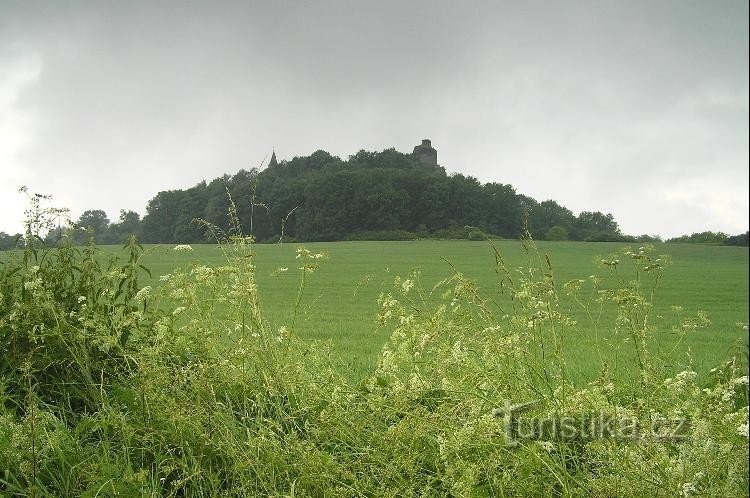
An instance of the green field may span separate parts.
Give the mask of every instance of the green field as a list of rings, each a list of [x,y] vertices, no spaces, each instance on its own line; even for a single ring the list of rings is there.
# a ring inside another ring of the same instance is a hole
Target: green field
[[[168,246],[39,249],[30,244],[21,252],[0,254],[0,334],[5,347],[0,359],[0,496],[748,496],[748,248],[670,244],[624,251],[620,243],[495,243],[458,241],[363,242],[273,245],[248,245],[244,238],[230,245]],[[150,277],[137,270],[141,263],[152,270]],[[571,295],[569,281],[582,291]]]
[[[297,334],[307,339],[329,341],[339,366],[355,379],[371,370],[390,331],[377,326],[377,295],[391,289],[396,276],[407,277],[412,270],[420,270],[423,287],[428,291],[439,281],[452,275],[454,268],[477,282],[482,293],[500,307],[507,306],[508,295],[500,295],[492,248],[485,242],[453,241],[414,241],[410,242],[356,242],[310,243],[304,246],[316,252],[325,252],[329,257],[308,281],[302,302],[302,316],[296,327]],[[662,316],[656,343],[666,352],[677,344],[674,356],[680,367],[692,360],[694,369],[702,375],[740,349],[746,355],[748,311],[748,249],[702,245],[661,244],[655,247],[655,254],[670,254],[674,261],[667,269],[656,298],[656,314]],[[568,336],[566,347],[574,378],[579,381],[589,380],[598,373],[601,357],[612,366],[628,370],[620,354],[622,343],[611,338],[613,312],[604,312],[597,328],[579,306],[562,293],[562,283],[604,271],[595,264],[598,258],[616,252],[625,246],[618,243],[540,242],[536,244],[541,255],[549,255],[563,300],[563,308],[579,322]],[[299,244],[255,245],[257,278],[266,316],[274,326],[289,325],[299,286],[299,272],[296,268],[295,252]],[[211,266],[221,264],[223,256],[217,245],[195,245],[192,253],[173,252],[170,246],[149,246],[144,264],[153,271],[152,285],[158,285],[158,277],[179,266],[197,262]],[[690,316],[701,310],[706,311],[712,323],[708,327],[690,331],[681,339],[669,331],[677,321],[672,305],[683,306],[682,317]],[[496,245],[510,268],[529,265],[529,257],[519,241],[498,241]],[[273,274],[278,267],[290,268],[287,272]]]

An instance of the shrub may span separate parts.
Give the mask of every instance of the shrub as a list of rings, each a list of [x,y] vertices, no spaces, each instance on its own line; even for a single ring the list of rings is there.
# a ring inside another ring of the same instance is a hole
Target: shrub
[[[403,230],[383,230],[381,231],[370,231],[358,232],[345,237],[345,240],[352,240],[350,241],[358,240],[362,241],[366,240],[375,241],[398,241],[415,240],[419,237],[414,233]]]
[[[487,234],[485,233],[481,230],[477,228],[473,228],[468,232],[467,237],[468,240],[477,241],[487,240],[488,238]]]
[[[552,226],[546,233],[544,239],[550,241],[564,241],[568,240],[568,233],[566,229],[560,226]]]

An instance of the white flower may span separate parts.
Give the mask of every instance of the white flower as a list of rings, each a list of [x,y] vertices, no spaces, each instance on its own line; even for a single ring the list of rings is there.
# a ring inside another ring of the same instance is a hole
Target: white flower
[[[687,497],[689,497],[693,495],[697,492],[697,488],[696,487],[692,482],[687,482],[689,483],[684,483],[682,487],[682,496]]]
[[[411,279],[407,279],[402,282],[402,288],[404,293],[408,293],[409,290],[413,287],[414,283]]]
[[[191,275],[194,275],[198,281],[204,281],[208,280],[216,274],[212,268],[205,266],[197,266],[191,270]]]
[[[463,361],[466,356],[466,349],[462,345],[460,340],[454,343],[451,353],[454,360],[459,361]]]
[[[24,283],[24,288],[29,291],[33,291],[40,288],[42,285],[42,280],[39,278],[35,278],[34,280],[28,281]]]
[[[548,452],[552,452],[554,449],[554,444],[548,441],[542,441],[538,443],[544,450]]]
[[[184,307],[179,307],[175,309],[172,314],[174,316],[176,316],[180,314],[186,310],[186,308]]]
[[[698,374],[694,371],[683,371],[676,374],[676,379],[680,381],[690,381],[696,378]]]
[[[746,438],[750,437],[749,435],[750,425],[748,422],[744,422],[746,423],[740,425],[737,430],[737,433],[742,436]]]
[[[176,252],[189,252],[193,251],[193,249],[190,245],[186,244],[180,244],[175,246],[173,249]]]
[[[151,290],[152,290],[151,286],[146,286],[139,290],[136,294],[135,299],[138,301],[145,302],[150,296]]]
[[[84,303],[85,302],[87,298],[84,296],[79,296],[77,300],[79,304],[80,303]]]

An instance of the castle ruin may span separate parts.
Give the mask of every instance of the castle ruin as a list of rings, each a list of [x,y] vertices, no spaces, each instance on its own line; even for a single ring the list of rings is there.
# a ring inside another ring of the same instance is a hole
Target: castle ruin
[[[428,139],[423,139],[421,144],[414,147],[412,155],[423,165],[426,166],[437,167],[437,151],[431,145],[431,141]]]

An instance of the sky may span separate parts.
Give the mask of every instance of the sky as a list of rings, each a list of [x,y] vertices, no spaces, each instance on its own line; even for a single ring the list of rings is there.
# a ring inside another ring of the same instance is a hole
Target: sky
[[[20,232],[26,201],[18,187],[53,196],[55,205],[69,208],[74,219],[85,209],[104,209],[113,221],[122,208],[144,214],[148,200],[160,191],[189,187],[199,182],[264,164],[274,149],[280,161],[323,149],[344,159],[362,149],[409,151],[424,138],[430,138],[446,171],[474,176],[483,182],[508,183],[536,200],[554,199],[577,213],[584,210],[612,213],[625,233],[670,236],[707,230],[739,233],[748,230],[748,0],[548,1],[277,1],[144,1],[50,2],[0,0],[0,232]]]

